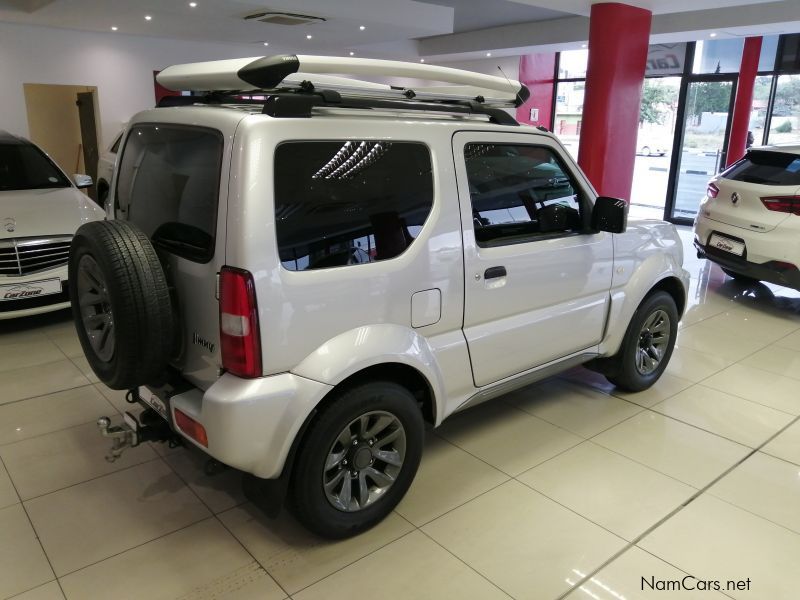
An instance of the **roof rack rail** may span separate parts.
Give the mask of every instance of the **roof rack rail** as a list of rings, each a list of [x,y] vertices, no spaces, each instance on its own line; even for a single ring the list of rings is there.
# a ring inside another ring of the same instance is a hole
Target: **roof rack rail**
[[[374,59],[301,55],[277,55],[273,56],[222,60],[170,66],[159,73],[156,80],[167,89],[203,92],[245,93],[270,90],[303,89],[309,82],[315,86],[339,91],[341,95],[378,98],[389,100],[412,100],[425,102],[470,101],[493,107],[517,107],[529,98],[529,88],[515,80],[446,67],[406,62]],[[424,87],[408,88],[362,81],[336,76],[347,74],[359,76],[404,77],[447,83],[447,87]]]

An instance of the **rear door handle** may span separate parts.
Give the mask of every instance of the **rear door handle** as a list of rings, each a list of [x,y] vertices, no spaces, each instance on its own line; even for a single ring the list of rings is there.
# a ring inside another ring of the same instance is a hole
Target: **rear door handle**
[[[491,267],[485,270],[484,275],[484,279],[487,280],[496,278],[505,277],[507,274],[506,268],[503,266],[494,266],[496,267]]]

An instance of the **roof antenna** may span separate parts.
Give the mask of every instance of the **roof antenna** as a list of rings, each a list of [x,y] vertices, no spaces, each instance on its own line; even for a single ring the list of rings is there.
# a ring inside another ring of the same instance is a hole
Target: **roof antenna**
[[[504,72],[500,65],[496,65],[498,69],[509,84],[510,86],[511,84],[511,82]]]

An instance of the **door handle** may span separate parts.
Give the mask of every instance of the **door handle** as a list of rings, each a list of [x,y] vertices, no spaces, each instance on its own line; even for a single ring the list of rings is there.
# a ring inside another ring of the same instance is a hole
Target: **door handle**
[[[503,266],[494,266],[486,269],[484,273],[484,279],[487,280],[496,278],[505,277],[507,274],[506,268]]]

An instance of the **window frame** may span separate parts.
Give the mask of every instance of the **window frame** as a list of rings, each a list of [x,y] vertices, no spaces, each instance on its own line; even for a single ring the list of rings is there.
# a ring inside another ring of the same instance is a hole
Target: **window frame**
[[[528,236],[511,238],[497,238],[488,242],[481,242],[477,238],[474,221],[469,219],[475,245],[478,250],[488,249],[584,235],[594,233],[591,227],[591,214],[596,196],[585,184],[584,179],[580,177],[565,158],[568,154],[566,150],[555,145],[539,142],[528,142],[512,140],[500,141],[476,140],[465,140],[461,146],[461,156],[463,163],[466,187],[469,191],[469,173],[464,155],[467,146],[471,144],[491,144],[501,146],[523,146],[543,149],[549,152],[555,159],[562,172],[570,178],[573,189],[577,191],[579,210],[582,226],[581,230],[540,233],[535,233]],[[467,200],[470,216],[474,208],[472,201],[472,193],[467,191],[468,196]],[[500,135],[493,140],[501,140]]]
[[[273,148],[272,155],[272,186],[273,204],[271,216],[274,224],[274,244],[277,261],[282,272],[293,273],[309,273],[329,271],[329,270],[389,263],[406,255],[420,238],[425,234],[438,203],[437,196],[437,179],[435,165],[434,154],[429,144],[425,141],[412,139],[339,137],[332,138],[296,139],[298,138],[280,140]],[[389,142],[393,144],[411,144],[423,147],[427,153],[431,171],[431,198],[430,209],[423,222],[417,235],[402,252],[390,258],[365,262],[298,270],[287,268],[281,259],[281,253],[278,234],[277,209],[277,188],[276,181],[278,171],[276,167],[276,162],[279,149],[285,145],[304,143],[335,143],[342,144],[349,141],[366,141],[374,142]]]
[[[219,225],[220,188],[222,180],[222,172],[225,162],[225,154],[226,150],[224,134],[216,128],[198,125],[189,125],[178,123],[151,122],[147,121],[133,124],[123,132],[124,142],[118,155],[117,160],[118,167],[115,169],[113,205],[115,219],[119,210],[124,216],[124,220],[130,221],[129,210],[131,202],[125,210],[120,207],[119,198],[120,175],[124,164],[125,154],[128,149],[132,135],[138,128],[143,127],[196,131],[213,134],[219,142],[219,165],[216,175],[215,195],[216,200],[215,205],[213,229],[210,233],[211,239],[208,251],[202,257],[186,254],[175,248],[166,248],[160,245],[158,247],[171,254],[197,264],[209,264],[216,254],[217,236]]]

